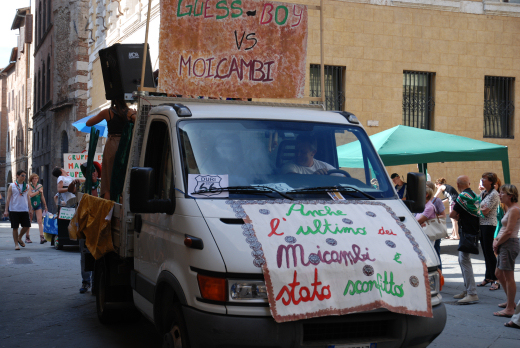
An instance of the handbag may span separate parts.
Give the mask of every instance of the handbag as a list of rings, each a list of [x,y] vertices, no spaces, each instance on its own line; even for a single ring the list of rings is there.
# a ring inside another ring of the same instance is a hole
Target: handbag
[[[44,223],[44,232],[48,234],[52,234],[57,235],[58,233],[57,219],[55,219],[51,214],[47,214],[43,217]]]
[[[465,252],[478,255],[479,254],[478,245],[478,239],[479,241],[478,234],[476,234],[476,235],[464,233],[465,232],[460,231],[460,239],[459,244],[458,251]]]
[[[427,236],[429,237],[430,241],[435,241],[435,240],[447,237],[448,235],[446,224],[446,219],[441,220],[436,211],[436,218],[425,221],[426,226],[423,229]]]

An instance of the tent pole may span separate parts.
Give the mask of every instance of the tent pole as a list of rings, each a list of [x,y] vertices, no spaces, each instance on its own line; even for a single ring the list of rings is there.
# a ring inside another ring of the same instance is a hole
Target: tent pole
[[[323,35],[324,31],[324,1],[320,0],[320,76],[321,96],[323,105],[326,110],[326,105],[325,84],[325,79],[324,56],[324,39]]]
[[[502,164],[504,177],[504,183],[509,184],[510,184],[510,173],[509,162],[507,158],[504,160],[502,160]]]

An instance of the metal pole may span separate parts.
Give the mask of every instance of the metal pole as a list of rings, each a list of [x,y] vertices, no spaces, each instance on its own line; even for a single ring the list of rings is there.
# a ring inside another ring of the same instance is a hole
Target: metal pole
[[[139,90],[141,91],[144,86],[145,75],[145,71],[147,56],[148,42],[149,24],[150,20],[151,6],[152,0],[148,0],[148,9],[146,25],[145,42],[144,46],[143,59],[141,76],[141,80]]]
[[[320,85],[321,83],[321,96],[323,105],[326,107],[325,84],[325,80],[324,57],[324,40],[323,35],[324,29],[323,31],[324,21],[324,0],[320,0],[320,40],[321,62],[321,75],[320,73],[321,80]]]

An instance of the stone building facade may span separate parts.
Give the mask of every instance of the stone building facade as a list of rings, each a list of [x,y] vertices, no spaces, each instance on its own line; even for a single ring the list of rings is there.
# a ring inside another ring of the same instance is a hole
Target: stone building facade
[[[30,100],[31,96],[30,78],[31,54],[31,14],[30,7],[17,9],[14,15],[11,30],[18,30],[18,45],[12,51],[7,67],[1,72],[2,78],[2,122],[1,126],[3,136],[2,140],[5,157],[5,165],[3,173],[3,178],[2,192],[6,189],[9,183],[14,182],[17,170],[23,169],[29,173],[32,162],[32,141],[30,133],[32,123],[30,122],[31,114]]]
[[[518,143],[520,128],[516,114],[520,92],[515,86],[520,73],[520,4],[502,2],[498,0],[445,1],[423,0],[352,0],[324,1],[324,55],[328,87],[335,95],[328,102],[327,108],[346,110],[355,113],[371,135],[402,124],[463,136],[508,146],[512,183],[520,183],[520,147]],[[89,54],[88,69],[88,114],[94,114],[109,105],[105,99],[98,51],[117,42],[143,43],[148,1],[144,0],[90,0],[87,26]],[[490,162],[429,163],[428,170],[433,178],[445,177],[452,185],[459,174],[468,174],[475,187],[483,171],[494,171],[503,179],[501,162]],[[309,10],[309,23],[306,95],[317,96],[316,84],[320,61],[320,24],[318,11]],[[153,0],[152,7],[149,39],[153,69],[158,68],[157,59],[159,36],[160,8],[158,0]],[[396,172],[403,175],[410,171],[418,171],[415,165],[387,168],[389,173]],[[315,1],[286,1],[316,5]]]
[[[46,196],[52,210],[54,203],[51,198],[56,192],[56,180],[51,174],[53,167],[63,167],[63,154],[70,152],[82,152],[85,148],[85,134],[79,132],[72,126],[73,122],[87,116],[87,96],[88,52],[85,28],[87,22],[88,0],[39,0],[34,4],[35,10],[35,35],[33,104],[34,108],[34,129],[33,133],[34,145],[34,158],[33,171],[39,174],[42,179]]]
[[[520,126],[518,112],[520,104],[520,89],[514,87],[520,77],[520,4],[483,0],[470,1],[392,0],[344,0],[325,2],[324,38],[325,42],[325,65],[343,68],[344,109],[357,115],[370,135],[410,121],[406,108],[410,107],[409,90],[425,92],[426,88],[418,89],[417,82],[425,84],[428,80],[428,122],[424,128],[508,146],[512,184],[520,184]],[[494,171],[503,179],[501,162],[461,162],[428,164],[428,170],[433,179],[444,177],[453,185],[458,175],[468,174],[476,191],[482,172]],[[319,12],[309,10],[308,64],[320,64],[319,33],[320,29]],[[500,101],[508,105],[501,117],[506,117],[507,130],[490,123],[496,121]],[[386,168],[389,173],[396,172],[403,175],[410,171],[418,171],[415,165]],[[498,101],[492,95],[497,91],[508,96]],[[410,81],[410,76],[415,79],[415,87]]]
[[[89,21],[87,26],[89,50],[89,75],[88,83],[89,97],[87,102],[89,114],[95,114],[105,108],[109,107],[110,103],[105,98],[105,92],[99,57],[99,51],[116,43],[144,43],[148,4],[148,0],[123,0],[119,1],[105,0],[89,0]],[[153,70],[158,68],[159,29],[160,19],[160,0],[149,0],[153,2],[150,16],[149,40],[151,61]],[[104,139],[100,139],[99,145],[103,145]]]

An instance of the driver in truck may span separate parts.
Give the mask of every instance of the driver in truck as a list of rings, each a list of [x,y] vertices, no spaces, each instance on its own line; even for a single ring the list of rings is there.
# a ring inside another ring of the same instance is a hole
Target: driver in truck
[[[295,161],[287,163],[282,167],[282,174],[308,174],[327,175],[329,170],[335,170],[336,168],[326,162],[320,161],[314,158],[317,151],[317,142],[316,137],[312,135],[301,134],[296,138],[295,155]]]

